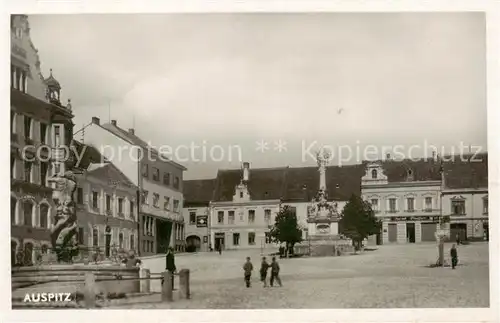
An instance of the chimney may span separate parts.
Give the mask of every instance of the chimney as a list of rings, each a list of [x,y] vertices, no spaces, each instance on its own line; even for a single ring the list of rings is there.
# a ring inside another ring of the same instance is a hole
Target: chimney
[[[117,126],[117,124],[116,120],[111,120],[111,124],[114,126]]]
[[[134,135],[135,135],[135,132],[133,128],[129,128],[128,130],[129,134]]]
[[[248,162],[244,162],[243,165],[243,181],[245,181],[245,182],[249,180],[249,170],[250,164]]]
[[[97,117],[92,117],[92,123],[98,125],[100,124],[100,119]]]

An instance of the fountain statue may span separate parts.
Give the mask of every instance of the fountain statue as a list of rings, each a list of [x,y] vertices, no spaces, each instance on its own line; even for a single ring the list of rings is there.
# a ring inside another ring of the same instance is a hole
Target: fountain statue
[[[71,262],[72,258],[78,253],[76,234],[77,236],[77,218],[74,197],[74,193],[77,187],[75,176],[72,171],[66,171],[63,175],[57,174],[49,179],[49,182],[56,184],[53,193],[53,199],[56,205],[56,213],[54,217],[54,224],[51,229],[51,239],[52,247],[57,256],[57,261]]]

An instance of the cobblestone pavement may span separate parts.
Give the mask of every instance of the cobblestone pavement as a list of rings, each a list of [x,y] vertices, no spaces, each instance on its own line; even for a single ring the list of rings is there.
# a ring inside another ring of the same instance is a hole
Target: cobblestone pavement
[[[202,253],[176,257],[177,269],[190,268],[192,300],[181,300],[175,290],[173,303],[161,303],[159,294],[143,297],[132,304],[128,301],[125,308],[224,308],[228,309],[245,308],[405,308],[418,307],[422,308],[455,307],[489,307],[489,297],[488,245],[484,243],[475,243],[470,245],[458,247],[460,263],[456,271],[449,268],[427,268],[437,260],[437,246],[433,244],[379,246],[378,250],[364,252],[358,255],[338,257],[280,259],[283,287],[263,288],[258,279],[258,268],[260,260],[260,251],[229,251],[219,255],[215,253]],[[241,268],[246,256],[251,256],[255,268],[251,288],[245,288]],[[144,266],[155,272],[164,271],[165,258],[145,259]],[[160,291],[159,281],[154,281],[151,286],[154,291]],[[447,244],[445,248],[447,255],[451,244]]]

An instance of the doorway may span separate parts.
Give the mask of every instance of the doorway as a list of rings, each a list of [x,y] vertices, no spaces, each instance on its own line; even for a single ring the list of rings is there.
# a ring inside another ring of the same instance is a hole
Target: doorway
[[[155,219],[156,223],[156,241],[157,249],[155,253],[160,254],[167,253],[167,251],[170,246],[171,237],[172,233],[173,223],[169,221],[164,221],[159,219]]]
[[[215,236],[215,250],[219,250],[219,248],[220,248],[224,249],[225,243],[224,233],[216,233]]]
[[[406,226],[406,235],[409,243],[415,243],[415,224],[413,223],[407,223]]]
[[[457,235],[461,242],[467,240],[467,224],[465,223],[453,223],[451,224],[450,225],[450,240],[452,241],[456,241],[457,239]]]
[[[389,242],[397,242],[397,225],[394,223],[389,223],[388,226],[388,238]]]

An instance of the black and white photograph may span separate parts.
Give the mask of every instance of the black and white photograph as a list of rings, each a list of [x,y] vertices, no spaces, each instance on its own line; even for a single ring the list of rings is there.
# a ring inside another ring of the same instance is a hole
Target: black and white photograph
[[[4,286],[11,319],[25,310],[60,310],[69,321],[78,310],[166,310],[269,310],[316,309],[347,310],[401,309],[430,310],[482,309],[494,311],[498,292],[491,273],[498,270],[498,212],[498,146],[489,99],[488,16],[485,11],[317,11],[306,12],[230,12],[70,13],[10,12],[10,109],[10,157],[10,232],[10,264],[5,251],[5,264],[11,278]],[[450,321],[462,321],[464,317],[442,314]],[[154,314],[166,319],[169,311]]]

